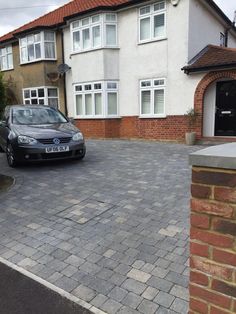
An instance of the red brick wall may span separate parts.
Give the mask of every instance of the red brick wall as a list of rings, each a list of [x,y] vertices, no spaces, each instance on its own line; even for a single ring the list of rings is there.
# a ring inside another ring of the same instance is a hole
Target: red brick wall
[[[159,119],[141,119],[135,115],[131,117],[123,117],[119,119],[100,119],[94,120],[90,119],[82,120],[77,120],[76,123],[81,130],[87,138],[133,138],[165,140],[173,140],[182,141],[184,140],[185,132],[188,131],[188,122],[185,116],[168,116],[167,118]],[[199,128],[197,123],[196,130]]]
[[[236,171],[193,167],[191,193],[192,191],[191,208],[190,255],[190,314],[223,314],[236,313]]]

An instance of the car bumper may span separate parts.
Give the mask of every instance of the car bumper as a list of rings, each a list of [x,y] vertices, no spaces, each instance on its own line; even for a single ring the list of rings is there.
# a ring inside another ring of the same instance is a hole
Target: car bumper
[[[27,145],[23,146],[18,146],[13,147],[16,160],[19,162],[33,162],[51,160],[72,159],[79,158],[84,156],[86,152],[86,147],[84,143],[85,142],[80,142],[76,143],[69,143],[60,145],[57,146],[66,146],[70,149],[67,151],[48,153],[46,152],[46,148],[51,147],[49,148],[58,147],[56,146],[58,145],[37,145],[31,146]]]

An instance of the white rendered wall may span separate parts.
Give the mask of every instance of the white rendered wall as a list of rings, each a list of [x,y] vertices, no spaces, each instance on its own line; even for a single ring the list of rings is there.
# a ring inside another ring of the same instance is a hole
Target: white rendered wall
[[[65,62],[73,68],[67,74],[67,78],[66,83],[69,114],[74,116],[74,94],[73,87],[75,83],[105,80],[119,80],[119,111],[121,116],[139,116],[140,112],[140,96],[139,81],[143,79],[154,78],[166,78],[166,115],[183,115],[194,104],[194,95],[197,85],[205,74],[186,75],[181,69],[188,61],[190,56],[192,57],[196,54],[209,43],[219,44],[219,33],[224,30],[223,26],[200,4],[198,0],[181,0],[178,6],[174,7],[167,0],[167,38],[164,40],[141,44],[138,43],[138,8],[132,8],[124,10],[118,13],[118,35],[119,49],[101,49],[88,52],[71,55],[71,39],[69,27],[64,30],[65,46]],[[231,46],[234,40],[230,37],[229,41]]]
[[[213,15],[211,11],[208,10],[206,6],[202,4],[200,0],[189,0],[189,43],[188,60],[192,59],[193,57],[209,44],[220,45],[220,32],[225,33],[225,26]],[[236,47],[236,38],[229,34],[229,40],[228,47]]]
[[[216,96],[216,84],[215,82],[211,84],[206,91],[204,97],[204,102],[203,121],[203,136],[206,137],[210,137],[214,136],[215,124],[215,116]]]

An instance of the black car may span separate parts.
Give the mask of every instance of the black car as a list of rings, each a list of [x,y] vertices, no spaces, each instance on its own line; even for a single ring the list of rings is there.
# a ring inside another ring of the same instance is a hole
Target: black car
[[[79,129],[75,127],[72,122],[59,111],[53,108],[46,106],[34,105],[15,105],[6,107],[3,118],[0,122],[0,148],[6,152],[7,160],[10,167],[14,167],[23,162],[28,162],[69,158],[81,159],[85,156],[86,150],[83,136]]]

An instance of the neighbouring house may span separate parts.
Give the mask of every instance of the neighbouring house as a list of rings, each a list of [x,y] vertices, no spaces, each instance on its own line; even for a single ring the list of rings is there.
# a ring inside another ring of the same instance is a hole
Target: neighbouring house
[[[189,127],[185,114],[189,108],[194,108],[198,115],[194,128],[199,138],[206,137],[236,137],[236,27],[212,0],[162,0],[158,1],[132,0],[74,0],[62,7],[34,21],[11,33],[0,38],[0,57],[4,75],[12,76],[18,86],[17,90],[24,103],[40,103],[39,90],[43,86],[45,96],[52,86],[58,88],[59,107],[73,117],[86,136],[100,138],[140,138],[166,140],[182,140]],[[57,77],[58,64],[66,64],[67,72]],[[44,98],[44,104],[50,104],[49,99]],[[9,57],[13,53],[14,65]],[[4,60],[10,60],[7,68]],[[45,55],[55,57],[48,60]],[[36,57],[39,49],[39,58]],[[57,51],[57,56],[52,51]]]

